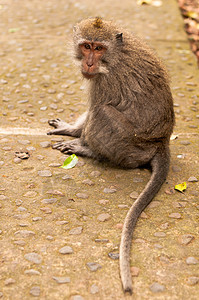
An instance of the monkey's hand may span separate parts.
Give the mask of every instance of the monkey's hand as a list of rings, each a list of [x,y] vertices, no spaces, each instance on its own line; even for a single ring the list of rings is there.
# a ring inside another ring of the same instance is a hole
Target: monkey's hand
[[[69,129],[70,125],[58,118],[56,119],[50,120],[49,119],[48,124],[51,126],[55,128],[55,129],[47,133],[47,135],[65,135],[66,129]]]
[[[74,154],[82,156],[90,157],[94,158],[95,156],[91,150],[86,146],[82,145],[80,139],[76,139],[72,141],[64,141],[56,143],[51,147],[54,149],[56,149],[61,151],[62,153],[67,154]]]
[[[81,133],[81,128],[76,128],[78,127],[69,124],[65,122],[58,118],[56,119],[50,120],[48,121],[49,125],[55,128],[55,129],[47,133],[47,135],[65,135],[69,136],[80,137]]]

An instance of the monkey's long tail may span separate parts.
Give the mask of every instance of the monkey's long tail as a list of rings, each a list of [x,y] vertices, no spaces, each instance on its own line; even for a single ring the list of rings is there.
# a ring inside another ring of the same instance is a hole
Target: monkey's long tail
[[[124,292],[128,292],[132,295],[132,282],[130,268],[130,254],[132,239],[133,231],[135,227],[138,218],[142,212],[146,207],[152,200],[166,179],[167,174],[169,169],[169,151],[167,148],[164,153],[157,153],[151,161],[150,163],[152,168],[152,174],[150,179],[146,186],[142,192],[129,210],[125,219],[122,234],[120,246],[120,273]]]

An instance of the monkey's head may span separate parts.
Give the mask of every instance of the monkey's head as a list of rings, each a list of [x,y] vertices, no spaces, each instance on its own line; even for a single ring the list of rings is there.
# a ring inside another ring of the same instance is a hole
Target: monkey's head
[[[76,59],[81,62],[81,70],[84,77],[88,79],[92,79],[98,75],[108,73],[109,56],[111,58],[111,52],[115,47],[119,47],[122,43],[122,33],[119,33],[116,26],[110,22],[104,21],[98,17],[94,19],[87,19],[82,21],[75,26],[73,39],[74,37],[75,52],[76,50],[75,57]]]

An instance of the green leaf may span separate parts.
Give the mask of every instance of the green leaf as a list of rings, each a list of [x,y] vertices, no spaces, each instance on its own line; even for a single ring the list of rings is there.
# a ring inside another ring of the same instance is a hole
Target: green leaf
[[[62,166],[60,168],[66,169],[70,169],[74,167],[76,166],[74,165],[76,165],[78,161],[78,157],[74,154],[73,154],[67,158],[64,162]]]
[[[20,28],[11,28],[7,31],[9,31],[9,33],[14,33],[20,30]]]
[[[184,192],[182,191],[186,190],[187,187],[186,182],[183,182],[183,183],[176,185],[175,186],[175,190],[177,190],[181,192]]]

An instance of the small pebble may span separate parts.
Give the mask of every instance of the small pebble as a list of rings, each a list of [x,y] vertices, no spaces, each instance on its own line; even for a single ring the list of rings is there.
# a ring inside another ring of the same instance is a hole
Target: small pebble
[[[88,263],[86,264],[90,270],[90,271],[94,272],[97,271],[97,270],[102,268],[103,267],[99,264],[95,262],[90,262],[92,263]]]
[[[107,239],[95,239],[95,242],[100,243],[108,243],[110,241]]]
[[[119,258],[119,253],[110,253],[112,252],[108,253],[108,255],[111,259],[116,260],[120,259]]]
[[[17,236],[18,236],[18,235],[25,238],[28,237],[36,235],[35,234],[35,232],[28,230],[21,230],[17,231],[13,234]]]
[[[198,182],[198,179],[196,177],[192,176],[190,178],[189,176],[188,182]]]
[[[109,200],[102,199],[98,201],[100,202],[98,203],[105,205],[110,202],[109,201]]]
[[[133,277],[137,277],[139,275],[140,271],[141,270],[137,267],[131,267],[131,274]]]
[[[158,249],[162,249],[164,247],[162,245],[158,244],[154,244],[154,248]]]
[[[48,235],[47,237],[46,235],[46,239],[50,241],[54,239],[53,236]]]
[[[102,213],[104,214],[100,214],[97,218],[97,220],[103,222],[108,220],[112,217],[107,213]]]
[[[82,183],[90,186],[94,185],[94,182],[88,179],[84,180],[83,179]]]
[[[14,241],[14,244],[21,246],[24,246],[26,244],[25,241],[21,240],[17,240],[19,241]]]
[[[56,90],[54,89],[49,89],[48,92],[50,94],[55,94],[56,92]]]
[[[117,190],[113,188],[104,188],[103,192],[106,193],[115,193]]]
[[[134,177],[133,180],[134,183],[139,183],[143,182],[143,179],[138,177]]]
[[[193,239],[194,241],[194,236],[189,234],[184,234],[186,235],[182,235],[179,240],[179,243],[182,245],[188,245]]]
[[[27,198],[32,197],[36,197],[37,196],[37,192],[33,191],[29,191],[27,192],[23,195],[23,196]]]
[[[30,294],[35,297],[39,297],[40,295],[40,287],[38,286],[33,286],[30,291]]]
[[[88,194],[84,193],[78,193],[75,195],[79,198],[86,199],[90,196]]]
[[[180,172],[181,171],[181,167],[177,166],[173,165],[175,166],[172,166],[173,173],[174,172]]]
[[[28,269],[30,270],[25,270],[25,272],[24,273],[28,275],[40,275],[42,274],[38,271],[33,269]]]
[[[185,202],[176,202],[172,203],[173,207],[176,208],[183,208],[187,205],[186,204]]]
[[[83,229],[82,226],[80,226],[75,228],[74,228],[69,231],[69,234],[72,235],[77,235],[81,234]]]
[[[166,233],[162,232],[158,232],[154,233],[154,236],[157,237],[165,237],[166,235]]]
[[[60,167],[62,165],[59,163],[53,163],[49,164],[49,167]]]
[[[59,277],[54,276],[52,277],[57,283],[61,284],[68,283],[70,282],[70,278],[68,277]]]
[[[52,103],[51,105],[50,103],[50,108],[56,110],[57,110],[58,106],[54,103]]]
[[[60,220],[62,221],[56,221],[56,225],[64,225],[69,223],[69,222],[65,220]]]
[[[115,228],[118,229],[122,230],[123,226],[123,223],[119,223],[115,225]]]
[[[136,193],[135,191],[131,193],[130,196],[132,199],[137,199],[139,195],[137,191]]]
[[[190,142],[188,141],[180,141],[180,144],[183,145],[190,145]]]
[[[186,259],[186,263],[189,265],[194,265],[199,263],[199,261],[194,257],[189,257]]]
[[[57,202],[57,199],[55,198],[52,198],[48,199],[43,199],[41,202],[44,204],[53,204]]]
[[[90,293],[93,294],[97,294],[99,291],[99,287],[95,284],[93,284],[90,289]]]
[[[13,284],[17,281],[13,280],[15,279],[9,278],[5,280],[4,283],[6,286]]]
[[[52,175],[51,171],[49,170],[40,170],[42,171],[38,171],[38,175],[42,177],[51,177]]]
[[[38,221],[42,220],[42,217],[33,217],[32,220],[34,221]]]
[[[166,288],[162,285],[156,282],[155,282],[149,287],[152,292],[154,293],[163,292],[165,289]]]
[[[179,219],[183,218],[182,217],[180,213],[173,213],[169,215],[170,218]]]
[[[187,280],[187,284],[192,286],[197,284],[198,282],[199,284],[199,277],[193,276],[191,278],[190,276]]]
[[[18,144],[19,143],[23,145],[27,145],[31,143],[30,142],[29,140],[18,140]]]
[[[45,142],[41,142],[40,144],[42,148],[47,148],[51,146],[51,143],[48,141],[43,141]]]
[[[122,208],[128,208],[128,205],[121,204],[117,206],[119,207],[118,208],[124,209]]]
[[[42,262],[42,258],[41,255],[38,254],[33,252],[34,253],[29,253],[24,255],[24,258],[29,261],[35,264],[40,264]]]
[[[168,229],[169,225],[169,223],[167,222],[160,225],[161,230],[162,229]]]
[[[46,214],[51,214],[52,212],[51,208],[48,207],[44,207],[39,209],[44,212]]]
[[[99,177],[101,174],[101,172],[97,171],[92,171],[90,175],[94,177]]]
[[[71,300],[85,300],[85,298],[84,298],[80,295],[76,295],[72,297]]]
[[[72,254],[73,253],[73,249],[69,246],[65,246],[63,247],[59,250],[60,255],[61,254],[65,254],[63,255],[68,254]]]
[[[72,176],[67,174],[61,178],[64,180],[68,180],[72,179]]]

